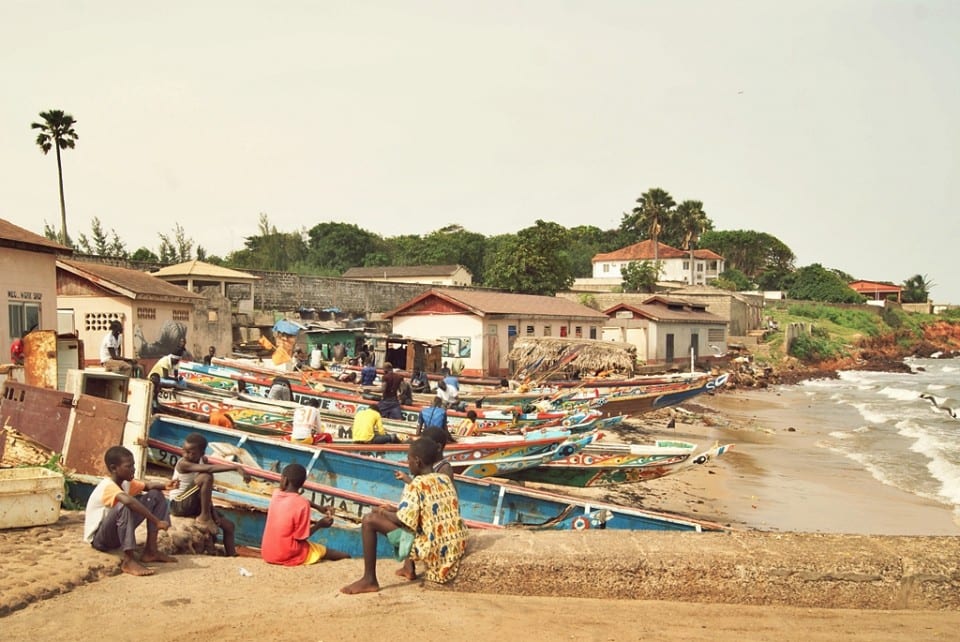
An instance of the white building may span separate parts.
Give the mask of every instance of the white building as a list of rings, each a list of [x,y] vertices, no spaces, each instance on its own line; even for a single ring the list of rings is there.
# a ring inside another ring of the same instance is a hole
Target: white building
[[[677,249],[658,242],[657,258],[663,268],[657,281],[668,281],[692,284],[706,284],[709,280],[716,279],[725,269],[723,257],[709,249],[696,249],[691,252]],[[593,269],[592,282],[600,284],[620,285],[623,281],[621,270],[633,262],[655,261],[653,240],[647,240],[610,252],[595,255],[592,260]]]
[[[392,320],[394,333],[405,336],[443,340],[443,359],[452,366],[456,363],[463,366],[463,374],[474,376],[506,376],[510,370],[507,356],[517,337],[562,337],[599,339],[601,330],[607,320],[606,314],[564,298],[477,290],[456,290],[433,288],[383,316]]]

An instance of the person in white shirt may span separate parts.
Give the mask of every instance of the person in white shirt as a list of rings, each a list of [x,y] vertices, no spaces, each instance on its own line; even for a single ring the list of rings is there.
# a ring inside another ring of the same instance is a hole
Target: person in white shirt
[[[449,385],[444,380],[438,381],[436,395],[443,403],[444,407],[449,408],[456,405],[458,403],[459,391],[457,388]]]
[[[131,375],[133,369],[129,359],[124,359],[121,355],[121,345],[118,337],[122,334],[122,324],[115,320],[110,323],[110,330],[104,338],[101,344],[99,353],[101,365],[109,372],[115,372],[129,376]]]
[[[299,443],[312,444],[314,434],[323,433],[323,426],[320,420],[319,403],[316,399],[308,399],[304,404],[295,409],[293,417],[291,437],[291,441]]]

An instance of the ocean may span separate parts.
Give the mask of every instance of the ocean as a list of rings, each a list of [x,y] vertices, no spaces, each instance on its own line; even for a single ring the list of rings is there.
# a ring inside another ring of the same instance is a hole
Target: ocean
[[[895,373],[856,371],[841,372],[838,380],[809,380],[793,388],[808,404],[805,414],[827,428],[826,436],[817,444],[853,460],[870,472],[877,480],[907,492],[951,506],[960,517],[960,419],[951,416],[951,411],[960,417],[960,359],[911,359],[905,361],[913,373]]]

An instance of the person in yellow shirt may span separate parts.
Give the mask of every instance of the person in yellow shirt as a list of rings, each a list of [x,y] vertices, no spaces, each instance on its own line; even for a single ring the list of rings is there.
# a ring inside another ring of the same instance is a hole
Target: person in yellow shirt
[[[375,403],[366,409],[358,411],[355,415],[352,427],[352,438],[355,443],[368,443],[375,444],[398,443],[398,439],[393,435],[387,434],[383,425],[379,404]]]

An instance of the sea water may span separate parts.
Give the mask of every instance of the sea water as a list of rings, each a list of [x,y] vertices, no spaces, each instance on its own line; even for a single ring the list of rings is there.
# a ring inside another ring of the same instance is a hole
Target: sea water
[[[808,408],[806,414],[829,429],[820,444],[857,462],[878,480],[907,492],[949,505],[960,515],[960,359],[906,359],[913,373],[895,373],[856,371],[841,372],[838,380],[809,380],[796,387],[796,392],[806,398]]]

